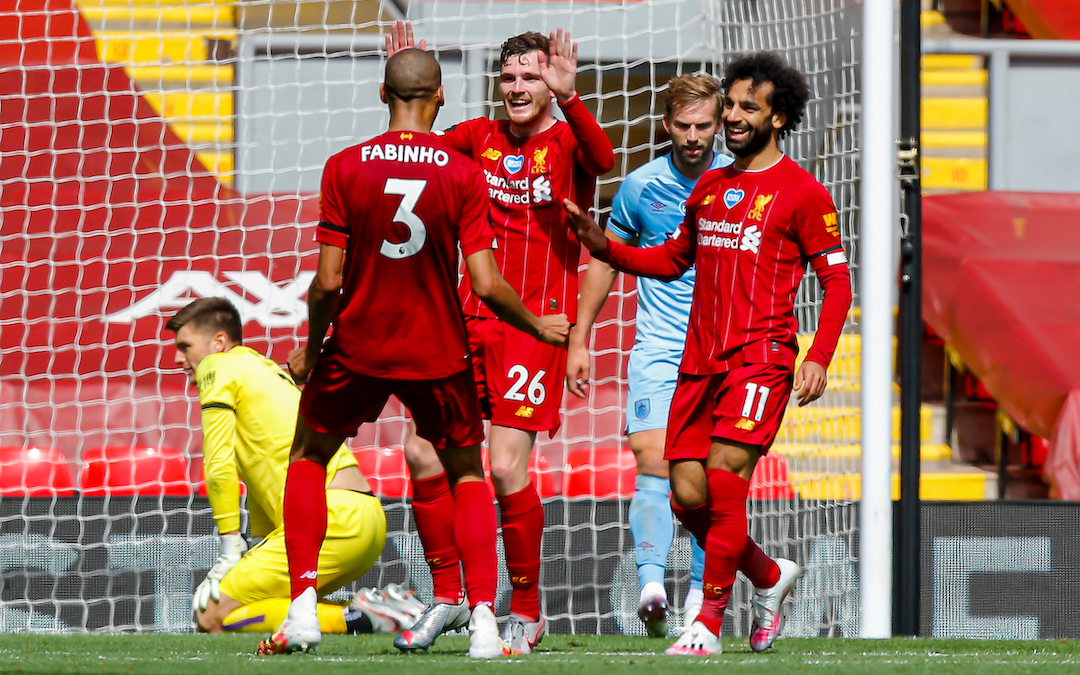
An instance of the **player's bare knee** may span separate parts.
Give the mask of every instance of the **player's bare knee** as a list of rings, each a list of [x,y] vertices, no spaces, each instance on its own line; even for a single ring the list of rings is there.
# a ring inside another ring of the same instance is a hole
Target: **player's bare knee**
[[[694,508],[703,504],[707,501],[708,487],[704,466],[699,462],[694,460],[672,461],[670,465],[670,479],[672,490],[673,500],[681,508]]]
[[[222,632],[223,618],[217,610],[217,605],[211,601],[206,611],[196,611],[196,622],[199,632],[212,633],[218,633]]]
[[[438,454],[433,446],[427,441],[411,432],[404,445],[404,457],[413,478],[424,478],[434,476],[443,471]]]
[[[497,493],[503,495],[512,494],[525,488],[530,483],[527,471],[527,464],[517,461],[517,457],[492,457],[490,471],[492,480]]]

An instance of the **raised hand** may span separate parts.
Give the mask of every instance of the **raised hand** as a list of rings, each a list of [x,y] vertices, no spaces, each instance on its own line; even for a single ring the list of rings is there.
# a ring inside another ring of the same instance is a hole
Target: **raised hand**
[[[600,253],[606,249],[608,240],[603,231],[591,216],[580,208],[577,204],[568,199],[564,199],[564,208],[571,217],[572,224],[581,243],[593,254]]]
[[[421,39],[418,45],[415,43],[412,25],[410,21],[396,20],[392,26],[390,34],[385,36],[386,49],[388,58],[401,51],[407,49],[415,48],[422,51],[426,50],[426,39]]]
[[[542,52],[538,55],[541,77],[560,103],[566,102],[575,95],[575,86],[577,67],[577,58],[578,46],[571,41],[569,32],[564,33],[561,28],[556,32],[551,33],[549,38],[550,48],[550,57]]]

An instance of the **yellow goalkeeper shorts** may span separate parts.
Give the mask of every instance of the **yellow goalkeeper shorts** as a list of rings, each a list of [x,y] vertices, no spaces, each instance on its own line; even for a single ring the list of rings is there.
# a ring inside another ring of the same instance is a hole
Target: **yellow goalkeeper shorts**
[[[320,550],[318,565],[318,592],[322,597],[358,579],[366,573],[380,556],[385,544],[386,522],[382,505],[376,497],[348,490],[332,489],[327,491],[328,516],[326,537]],[[291,592],[283,526],[279,527],[244,555],[239,562],[221,581],[220,592],[243,604],[274,598],[290,598]]]

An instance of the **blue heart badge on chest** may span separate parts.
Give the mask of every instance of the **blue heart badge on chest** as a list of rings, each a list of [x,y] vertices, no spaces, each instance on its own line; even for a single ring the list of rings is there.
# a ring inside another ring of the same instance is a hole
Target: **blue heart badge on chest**
[[[525,159],[523,155],[508,155],[503,157],[503,164],[506,171],[511,174],[516,173],[522,169],[524,165]]]
[[[731,188],[724,192],[723,199],[725,204],[729,209],[733,207],[743,200],[745,194],[744,190]]]

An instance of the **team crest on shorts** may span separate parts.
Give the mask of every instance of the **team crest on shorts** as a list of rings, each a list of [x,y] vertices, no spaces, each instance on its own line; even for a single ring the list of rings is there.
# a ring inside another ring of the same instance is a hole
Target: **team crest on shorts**
[[[635,402],[634,406],[635,414],[638,419],[644,419],[648,417],[651,411],[651,404],[650,399],[643,399]]]

